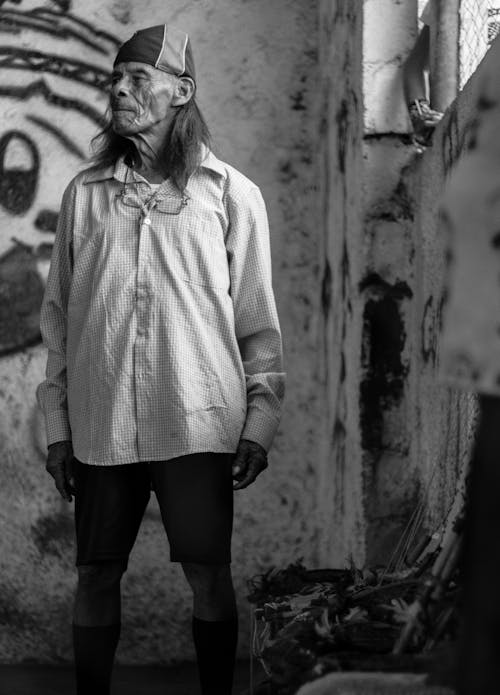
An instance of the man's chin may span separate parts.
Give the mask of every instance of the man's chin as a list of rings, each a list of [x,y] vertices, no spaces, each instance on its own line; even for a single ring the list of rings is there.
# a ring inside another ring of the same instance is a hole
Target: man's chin
[[[112,117],[111,125],[114,132],[118,135],[126,136],[127,135],[131,135],[137,132],[138,129],[136,124],[132,122],[128,118],[127,120],[120,118]]]
[[[114,124],[112,124],[112,129],[115,134],[121,136],[125,137],[129,135],[132,135],[135,131],[131,128],[130,127],[118,126]]]

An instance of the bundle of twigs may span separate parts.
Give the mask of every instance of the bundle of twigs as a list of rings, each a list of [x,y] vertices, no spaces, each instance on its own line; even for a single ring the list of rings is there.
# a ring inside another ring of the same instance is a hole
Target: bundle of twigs
[[[253,692],[289,695],[302,685],[332,671],[356,669],[362,671],[372,668],[374,656],[378,655],[378,670],[403,670],[424,668],[428,661],[418,658],[454,635],[458,592],[457,568],[460,555],[462,523],[465,500],[465,469],[457,487],[457,495],[441,530],[429,536],[424,544],[417,542],[423,517],[422,509],[418,508],[409,523],[390,561],[385,567],[360,570],[351,563],[347,569],[307,570],[300,560],[282,569],[272,569],[249,582],[253,629],[252,652],[261,662],[268,676],[267,688]]]

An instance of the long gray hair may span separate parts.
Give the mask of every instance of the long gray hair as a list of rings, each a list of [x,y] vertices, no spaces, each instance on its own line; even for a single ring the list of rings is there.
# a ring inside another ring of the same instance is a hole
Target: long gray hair
[[[181,192],[186,188],[189,178],[200,165],[202,145],[210,147],[211,137],[207,124],[193,96],[186,104],[178,107],[162,150],[158,153],[158,157],[173,182]],[[119,156],[125,156],[130,164],[137,154],[135,145],[125,137],[118,135],[112,130],[111,120],[95,138],[91,142],[94,150],[92,161],[96,167],[105,167],[115,164]]]

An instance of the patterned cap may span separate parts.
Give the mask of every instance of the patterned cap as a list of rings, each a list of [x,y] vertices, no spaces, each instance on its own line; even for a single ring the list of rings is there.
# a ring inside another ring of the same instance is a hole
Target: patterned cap
[[[194,61],[189,38],[187,34],[164,24],[151,27],[137,31],[132,37],[121,46],[113,65],[123,62],[140,62],[145,63],[165,72],[179,76],[187,76],[195,79]]]

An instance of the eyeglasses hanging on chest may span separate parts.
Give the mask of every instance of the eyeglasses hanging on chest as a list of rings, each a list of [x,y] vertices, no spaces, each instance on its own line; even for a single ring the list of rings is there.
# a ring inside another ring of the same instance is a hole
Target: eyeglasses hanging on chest
[[[146,182],[127,181],[127,176],[121,190],[117,195],[121,203],[125,206],[142,210],[144,214],[149,214],[152,210],[169,215],[179,215],[184,207],[186,207],[190,199],[188,195],[184,193],[176,193],[170,194],[159,189],[152,193]]]

